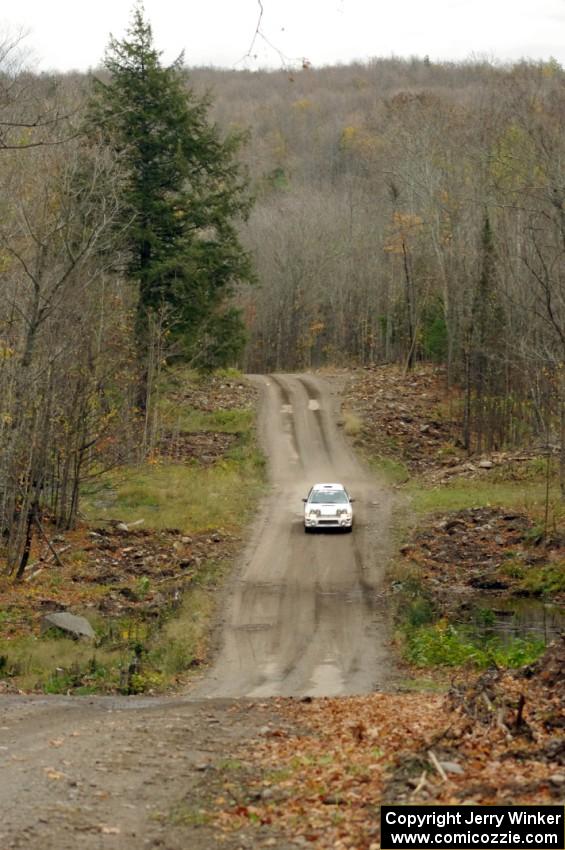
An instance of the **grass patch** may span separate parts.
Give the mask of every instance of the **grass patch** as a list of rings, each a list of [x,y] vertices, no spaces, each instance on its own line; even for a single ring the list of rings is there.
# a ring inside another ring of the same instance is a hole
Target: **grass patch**
[[[468,665],[478,669],[483,669],[493,665],[507,668],[519,667],[534,662],[546,649],[544,641],[536,638],[514,638],[504,641],[496,636],[485,639],[474,635],[471,627],[453,625],[442,619],[437,623],[408,628],[404,632],[405,645],[404,649],[406,658],[417,667],[428,667],[432,666],[453,667]]]
[[[434,487],[423,487],[421,482],[411,482],[407,488],[414,510],[419,514],[454,511],[476,507],[498,506],[503,507],[521,507],[527,511],[539,514],[545,501],[545,483],[538,481],[531,481],[518,483],[511,481],[493,481],[482,478],[476,479],[460,480],[452,483],[448,482]],[[553,506],[557,505],[559,498],[557,486],[550,489],[550,499]]]
[[[41,690],[46,693],[93,693],[98,691],[114,690],[119,686],[120,670],[128,657],[128,651],[122,647],[109,649],[94,647],[93,644],[62,637],[54,637],[49,635],[40,638],[23,637],[16,640],[0,642],[0,656],[3,660],[0,670],[0,677],[13,681],[23,690]]]
[[[410,473],[406,464],[402,461],[392,457],[376,456],[368,456],[367,461],[371,468],[385,479],[387,483],[394,485],[405,484],[410,480]]]
[[[503,562],[498,569],[499,574],[515,579],[520,579],[524,577],[526,573],[526,568],[524,563],[522,560],[518,560],[511,556],[507,560]]]
[[[175,528],[191,534],[219,528],[234,532],[242,529],[264,488],[264,459],[249,439],[242,439],[223,460],[210,467],[169,463],[148,465],[123,470],[109,481],[104,491],[86,495],[83,501],[83,509],[87,518],[98,521],[117,517],[126,523],[144,519],[144,527],[160,529]]]
[[[138,647],[142,647],[150,638],[157,625],[146,622],[140,617],[127,616],[115,619],[106,619],[89,611],[85,611],[96,633],[96,641],[74,640],[55,628],[46,631],[38,637],[31,635],[0,641],[0,677],[11,681],[23,690],[37,690],[51,694],[68,693],[81,694],[121,692],[130,692],[126,673]]]
[[[48,693],[70,693],[81,694],[118,692],[132,694],[161,691],[178,681],[180,675],[201,664],[205,657],[209,625],[215,606],[214,590],[229,567],[229,561],[219,562],[210,560],[203,563],[182,598],[180,605],[165,605],[158,620],[145,620],[142,614],[114,619],[106,619],[88,614],[97,634],[95,643],[66,638],[56,630],[49,630],[39,637],[27,636],[0,642],[0,677],[8,680],[25,690],[38,690]]]
[[[503,464],[495,467],[489,471],[489,476],[491,480],[510,481],[518,482],[527,481],[545,481],[548,473],[546,456],[540,455],[524,461],[511,463],[508,465]],[[556,458],[550,458],[549,478],[551,482],[557,484],[559,471]]]
[[[184,802],[180,802],[173,806],[166,818],[171,825],[178,827],[200,827],[208,825],[212,819],[211,814],[203,810],[190,805]]]
[[[220,409],[213,411],[207,411],[170,404],[165,404],[161,411],[163,424],[170,428],[183,432],[195,432],[200,431],[221,432],[235,434],[248,431],[254,422],[254,411],[246,408]]]
[[[147,655],[147,667],[164,675],[169,680],[202,663],[204,661],[209,624],[215,609],[215,596],[212,592],[222,579],[227,566],[212,561],[206,563],[199,572],[196,582],[184,595],[180,608],[170,617],[165,622],[149,648]]]
[[[343,429],[345,434],[350,437],[356,436],[362,431],[362,420],[358,415],[348,410],[343,410]]]
[[[231,758],[226,758],[220,762],[217,766],[218,772],[238,772],[243,770],[247,767],[243,762],[237,759]]]
[[[493,628],[496,617],[491,608],[477,607],[471,612],[473,617],[466,617],[464,622],[454,623],[444,615],[433,596],[433,589],[424,583],[413,568],[406,567],[402,572],[402,590],[396,597],[397,634],[402,655],[411,665],[424,671],[440,668],[471,667],[475,669],[483,669],[495,665],[502,668],[512,668],[532,663],[546,650],[546,640],[526,634],[522,636],[494,633]]]
[[[208,411],[193,408],[186,402],[180,402],[174,394],[188,382],[199,383],[198,379],[184,370],[167,374],[160,407],[161,419],[166,426],[186,433],[200,431],[223,432],[237,435],[237,440],[221,459],[206,468],[195,463],[155,462],[122,469],[105,480],[104,488],[82,494],[82,508],[87,518],[99,520],[118,518],[127,523],[143,518],[145,527],[158,529],[177,528],[189,534],[220,528],[236,532],[242,529],[263,490],[265,477],[265,460],[256,445],[255,424],[255,410],[246,407]]]
[[[289,766],[287,767],[279,768],[265,773],[264,779],[271,784],[275,785],[289,780],[293,778],[295,770]]]
[[[565,593],[565,563],[561,561],[536,567],[528,567],[527,571],[522,574],[519,588],[533,595],[548,596],[560,593]]]

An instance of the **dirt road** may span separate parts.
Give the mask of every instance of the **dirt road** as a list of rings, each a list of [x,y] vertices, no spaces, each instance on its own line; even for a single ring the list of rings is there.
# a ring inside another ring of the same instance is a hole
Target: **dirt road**
[[[189,700],[185,698],[29,697],[3,696],[0,701],[0,850],[143,850],[150,847],[165,850],[210,850],[221,845],[226,850],[256,846],[255,841],[239,834],[222,836],[203,813],[234,775],[233,753],[238,747],[251,750],[261,727],[272,722],[283,728],[273,701],[259,705],[243,700]],[[295,842],[276,841],[277,850],[296,848]]]
[[[388,547],[390,496],[378,488],[352,455],[335,424],[335,398],[326,384],[316,376],[282,376],[255,379],[265,392],[260,425],[270,461],[272,494],[267,498],[240,568],[230,585],[220,652],[211,673],[183,698],[0,697],[0,849],[47,850],[156,847],[165,850],[207,850],[218,845],[216,828],[205,821],[202,812],[212,797],[230,786],[231,755],[237,746],[251,749],[266,723],[285,727],[277,714],[276,700],[263,700],[272,695],[329,695],[365,693],[388,679],[386,612],[379,590]],[[356,498],[356,526],[352,534],[323,533],[304,535],[301,519],[302,498],[315,480],[341,480]],[[290,850],[304,844],[275,835],[266,826],[258,832],[220,836],[224,849],[261,846]]]
[[[196,693],[203,696],[330,696],[366,693],[388,678],[386,610],[379,593],[389,545],[391,498],[386,490],[379,487],[351,452],[336,424],[337,403],[327,383],[315,375],[276,375],[254,378],[263,390],[261,433],[269,461],[273,490],[266,502],[240,572],[231,589],[220,654],[212,672]],[[304,535],[302,520],[302,500],[313,482],[341,481],[355,498],[355,527],[352,534],[327,531]]]

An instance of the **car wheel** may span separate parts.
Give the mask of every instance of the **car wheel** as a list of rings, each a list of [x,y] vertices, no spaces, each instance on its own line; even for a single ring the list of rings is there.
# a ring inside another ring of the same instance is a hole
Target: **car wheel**
[[[304,526],[304,532],[307,534],[311,532],[311,528],[306,526]]]
[[[348,526],[350,527],[345,527],[345,533],[351,533],[353,530],[353,526]]]

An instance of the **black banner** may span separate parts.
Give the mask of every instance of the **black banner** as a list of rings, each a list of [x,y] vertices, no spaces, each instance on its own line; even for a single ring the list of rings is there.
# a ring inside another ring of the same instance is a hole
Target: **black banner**
[[[564,806],[466,806],[381,806],[381,850],[389,850],[419,847],[434,848],[448,848],[482,850],[493,848],[536,848],[540,850],[564,850]]]

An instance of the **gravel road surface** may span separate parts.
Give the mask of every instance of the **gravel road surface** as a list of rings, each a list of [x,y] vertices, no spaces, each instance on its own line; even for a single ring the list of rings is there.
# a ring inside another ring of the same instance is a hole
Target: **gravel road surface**
[[[197,691],[200,696],[330,696],[368,693],[389,678],[386,606],[380,593],[389,547],[391,496],[357,460],[338,428],[338,402],[327,383],[316,375],[282,375],[254,378],[263,390],[261,433],[270,468],[272,491],[265,502],[241,569],[231,587],[219,656],[211,673]],[[314,482],[342,482],[355,499],[355,527],[351,535],[332,529],[304,534],[302,500]]]

